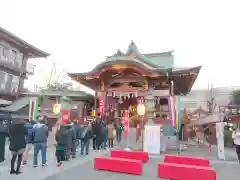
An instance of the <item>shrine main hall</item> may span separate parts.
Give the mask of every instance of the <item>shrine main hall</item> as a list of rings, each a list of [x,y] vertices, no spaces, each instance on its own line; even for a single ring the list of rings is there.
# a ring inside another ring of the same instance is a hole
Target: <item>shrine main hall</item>
[[[90,72],[78,73],[68,73],[72,80],[76,81],[94,90],[95,92],[95,103],[93,111],[103,113],[108,109],[114,109],[114,118],[123,118],[124,114],[124,110],[129,110],[130,122],[130,126],[135,126],[143,119],[145,123],[151,121],[158,124],[164,124],[166,128],[170,125],[169,114],[169,96],[184,96],[189,93],[199,73],[201,66],[186,68],[174,67],[174,56],[173,51],[143,54],[139,51],[135,43],[132,41],[125,53],[119,50],[111,56],[107,56],[106,60],[95,66]],[[142,102],[146,108],[146,112],[143,118],[137,114],[137,105]],[[182,123],[187,123],[187,118],[184,118],[184,113]]]

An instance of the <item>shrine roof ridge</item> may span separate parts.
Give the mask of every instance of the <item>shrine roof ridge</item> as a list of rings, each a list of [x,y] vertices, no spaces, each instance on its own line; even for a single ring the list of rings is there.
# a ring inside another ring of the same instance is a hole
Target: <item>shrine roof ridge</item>
[[[1,27],[0,28],[0,33],[1,33],[5,36],[11,41],[15,44],[17,45],[15,46],[21,47],[21,45],[25,47],[25,48],[29,48],[33,53],[31,54],[34,54],[34,57],[47,57],[51,55],[51,54],[45,52],[39,49],[28,43],[22,39],[18,37],[12,33],[8,31]]]
[[[172,53],[176,51],[172,50],[170,51],[161,52],[151,53],[143,53],[144,56],[170,56],[174,54]]]
[[[174,74],[179,74],[186,73],[194,71],[196,71],[196,73],[198,73],[202,67],[203,66],[196,66],[194,67],[178,67],[166,68],[162,67],[154,68],[153,71],[158,72],[172,72]],[[87,76],[90,72],[91,74],[92,70],[90,71],[81,73],[77,73],[71,72],[73,73],[68,73],[69,76]]]

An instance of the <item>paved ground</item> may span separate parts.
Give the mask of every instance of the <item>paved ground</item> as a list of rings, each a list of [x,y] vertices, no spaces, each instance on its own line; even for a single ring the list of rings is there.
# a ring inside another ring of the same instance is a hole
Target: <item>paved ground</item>
[[[54,153],[55,149],[53,147],[48,149],[48,160],[49,166],[45,168],[40,167],[36,168],[32,168],[31,164],[22,168],[23,173],[19,176],[13,175],[14,176],[9,175],[9,169],[10,155],[7,155],[7,159],[4,164],[0,164],[0,179],[9,180],[24,180],[28,179],[47,180],[67,180],[65,179],[74,180],[89,180],[93,179],[106,180],[139,180],[144,179],[153,180],[160,179],[156,177],[156,168],[157,162],[162,161],[163,157],[162,155],[152,155],[150,161],[144,165],[144,169],[141,176],[128,175],[124,174],[108,172],[104,171],[97,171],[93,169],[93,163],[92,161],[93,157],[103,155],[105,156],[110,152],[105,150],[100,152],[91,151],[90,156],[81,156],[78,152],[78,157],[74,160],[64,163],[64,168],[57,168],[56,165]],[[192,146],[184,150],[181,154],[187,155],[198,156],[204,156],[208,157],[211,161],[211,166],[216,170],[217,174],[217,180],[235,180],[239,179],[239,173],[240,165],[238,164],[236,155],[234,149],[225,149],[226,161],[218,161],[216,154],[216,147],[213,147],[212,152],[209,152],[207,148],[196,147]],[[129,138],[129,143],[132,148],[141,148],[141,143],[135,143],[135,136],[133,135]],[[126,147],[126,142],[124,138],[122,143],[118,144],[116,148],[122,148]],[[166,153],[176,154],[176,150],[172,149]],[[32,155],[29,156],[32,162]]]
[[[56,167],[55,152],[54,148],[50,148],[49,150],[48,148],[48,167],[43,168],[40,166],[36,168],[32,168],[32,154],[30,154],[29,163],[29,165],[23,166],[21,168],[22,174],[17,176],[15,175],[10,175],[9,173],[10,161],[9,157],[5,162],[5,163],[0,165],[0,179],[9,180],[19,180],[34,179],[38,180],[43,179],[47,179],[48,176],[53,176],[58,173],[65,170],[80,166],[81,167],[84,163],[91,162],[92,158],[96,156],[104,155],[108,154],[106,150],[103,150],[99,152],[95,151],[91,151],[89,155],[87,157],[86,155],[82,156],[78,152],[77,154],[77,158],[68,162],[65,162],[63,168],[60,168]],[[39,156],[40,163],[41,165],[41,161]]]
[[[141,176],[130,175],[118,173],[109,172],[105,171],[97,171],[93,169],[93,165],[92,161],[88,161],[81,165],[76,166],[69,169],[66,169],[58,174],[46,178],[46,180],[64,180],[68,178],[72,180],[76,180],[80,179],[85,180],[91,179],[108,180],[146,180],[144,179],[153,180],[158,180],[156,169],[157,163],[163,160],[163,155],[159,156],[160,155],[152,155],[150,161],[144,165],[144,169]],[[239,180],[239,172],[240,166],[238,163],[236,155],[234,149],[225,149],[226,161],[222,161],[218,160],[217,155],[217,150],[215,146],[212,147],[212,151],[210,153],[207,148],[190,146],[190,147],[182,151],[181,154],[187,155],[198,156],[204,156],[208,157],[211,161],[211,166],[216,170],[217,174],[217,180],[227,180],[225,179],[234,180]],[[171,150],[167,153],[175,154],[177,150]],[[137,147],[141,146],[138,143]]]
[[[64,171],[54,176],[52,176],[46,179],[47,180],[64,180],[67,178],[73,180],[80,180],[78,179],[85,180],[95,179],[104,180],[147,180],[145,179],[152,180],[156,180],[161,178],[158,178],[156,172],[156,168],[157,162],[162,161],[162,158],[152,158],[148,163],[144,165],[144,169],[142,175],[140,176],[123,174],[104,171],[97,171],[93,169],[93,166],[91,161],[84,163],[84,165],[74,167],[70,169]],[[240,165],[235,163],[236,164],[232,163],[228,164],[219,162],[212,162],[211,166],[216,170],[217,174],[217,180],[227,180],[225,179],[234,180],[238,180],[239,178],[239,171]]]

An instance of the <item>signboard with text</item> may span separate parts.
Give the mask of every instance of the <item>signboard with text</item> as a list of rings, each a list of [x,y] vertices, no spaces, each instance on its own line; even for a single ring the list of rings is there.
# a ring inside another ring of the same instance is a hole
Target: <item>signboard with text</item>
[[[100,112],[103,116],[104,112],[104,100],[102,98],[99,102],[99,114]]]
[[[160,154],[160,148],[161,148],[160,144],[161,128],[159,125],[146,125],[145,128],[144,135],[144,139],[143,144],[144,142],[144,148],[143,148],[145,152],[147,152],[155,154]]]

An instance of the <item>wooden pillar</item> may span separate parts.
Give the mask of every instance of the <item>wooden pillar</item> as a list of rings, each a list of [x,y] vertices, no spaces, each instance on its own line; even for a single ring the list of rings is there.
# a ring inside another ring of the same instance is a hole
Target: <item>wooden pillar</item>
[[[94,106],[93,113],[94,111],[93,115],[96,116],[97,110],[97,102],[98,94],[96,89],[95,91],[94,102]]]
[[[115,117],[119,117],[119,104],[117,99],[115,97],[114,99],[114,105],[115,113]]]
[[[88,115],[87,105],[87,101],[85,101],[84,104],[84,110],[83,108],[84,112],[84,117],[88,118],[87,117]]]

